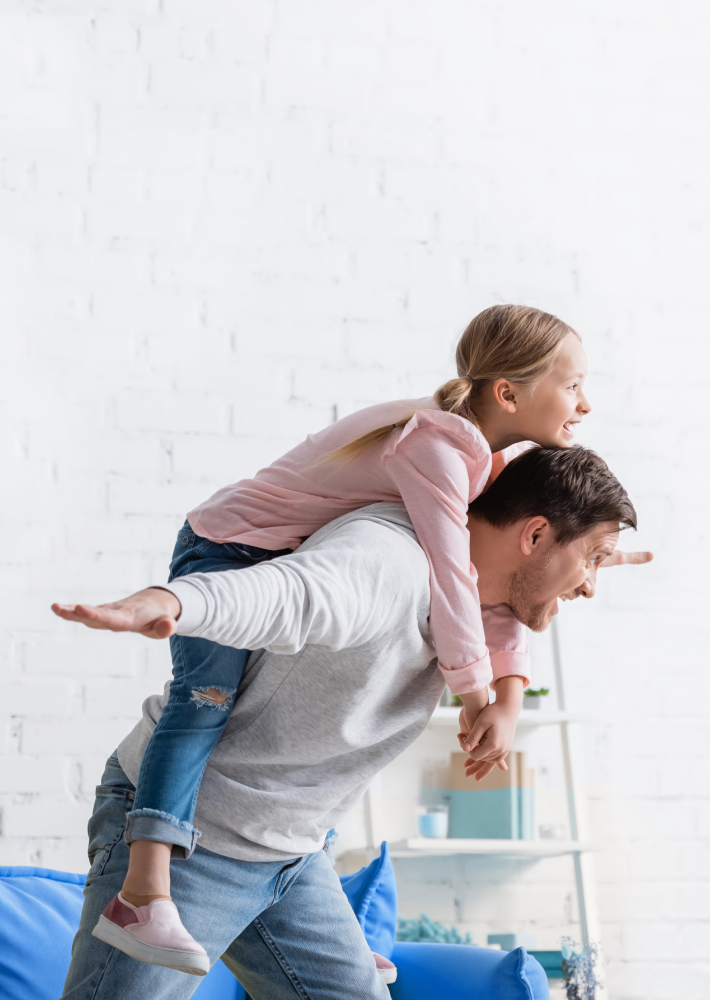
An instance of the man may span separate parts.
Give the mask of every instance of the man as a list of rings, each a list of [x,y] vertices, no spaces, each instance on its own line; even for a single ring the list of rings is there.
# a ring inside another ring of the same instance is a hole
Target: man
[[[61,616],[96,627],[164,637],[175,631],[253,650],[225,733],[213,752],[200,789],[196,818],[203,837],[188,862],[171,864],[172,892],[185,927],[205,948],[211,963],[222,957],[254,1000],[386,998],[388,993],[323,848],[326,833],[357,802],[376,773],[408,747],[423,730],[440,697],[444,685],[428,630],[429,567],[402,505],[378,504],[344,516],[317,532],[294,553],[248,570],[187,577],[101,608],[54,606]],[[594,596],[598,566],[612,557],[621,527],[636,527],[636,513],[625,491],[598,456],[580,447],[564,450],[533,449],[514,460],[470,507],[468,525],[487,629],[507,629],[512,673],[497,682],[498,716],[505,724],[489,725],[480,700],[464,701],[464,746],[471,751],[471,771],[480,777],[503,760],[520,707],[525,679],[515,673],[516,658],[526,647],[522,627],[510,630],[510,608],[519,622],[539,631],[547,627],[561,600]],[[90,934],[124,880],[129,855],[122,834],[142,754],[166,698],[153,696],[144,703],[143,718],[109,760],[89,826],[91,867],[82,917],[64,993],[65,1000],[109,1000],[133,996],[164,1000],[189,997],[200,981],[176,971],[138,962]]]

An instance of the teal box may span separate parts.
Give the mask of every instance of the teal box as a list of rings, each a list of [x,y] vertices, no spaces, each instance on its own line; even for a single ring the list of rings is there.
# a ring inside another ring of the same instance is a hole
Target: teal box
[[[519,831],[518,838],[524,840],[530,840],[534,839],[534,788],[517,788],[519,799],[518,813],[519,819]]]
[[[473,791],[450,790],[449,838],[516,839],[520,839],[520,813],[521,797],[519,793],[526,790],[513,787],[486,790],[480,789]]]
[[[549,951],[529,950],[529,954],[536,959],[542,966],[546,974],[549,979],[563,979],[562,963],[563,957],[561,951]]]

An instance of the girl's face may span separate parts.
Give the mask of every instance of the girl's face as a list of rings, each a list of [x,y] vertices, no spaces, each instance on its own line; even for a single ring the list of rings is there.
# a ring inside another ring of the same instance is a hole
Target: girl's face
[[[552,369],[534,386],[517,387],[514,391],[516,399],[516,427],[524,437],[546,447],[569,447],[573,444],[576,427],[591,408],[582,388],[587,371],[587,357],[580,340],[573,334],[569,334],[562,342]]]

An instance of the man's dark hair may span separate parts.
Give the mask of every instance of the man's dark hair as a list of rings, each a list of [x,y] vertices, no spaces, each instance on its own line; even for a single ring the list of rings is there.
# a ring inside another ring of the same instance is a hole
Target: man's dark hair
[[[521,520],[543,515],[550,522],[557,542],[565,546],[602,522],[615,522],[621,527],[637,528],[637,518],[635,510],[626,492],[603,460],[594,452],[579,445],[568,449],[534,448],[517,457],[506,466],[489,488],[469,505],[469,512],[498,528],[507,527]]]

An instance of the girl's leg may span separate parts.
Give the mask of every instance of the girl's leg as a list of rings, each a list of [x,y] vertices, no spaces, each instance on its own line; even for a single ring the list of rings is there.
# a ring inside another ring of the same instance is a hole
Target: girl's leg
[[[169,863],[171,857],[189,857],[200,834],[192,824],[201,780],[210,755],[229,719],[249,653],[202,639],[174,636],[170,640],[174,674],[168,700],[143,755],[133,807],[127,819],[126,840],[132,847],[123,896],[135,905],[146,905],[150,900],[128,898],[169,896]]]
[[[170,857],[189,857],[200,835],[192,823],[200,785],[207,762],[229,719],[249,653],[202,639],[174,636],[170,640],[173,674],[169,697],[143,756],[132,810],[128,815],[125,839],[131,846],[129,865],[122,892],[124,899],[136,906],[144,906],[158,898],[170,898]],[[170,570],[170,580],[195,572],[215,572],[248,567],[281,554],[239,545],[213,543],[195,535],[187,522],[179,533]]]
[[[122,897],[135,906],[143,906],[158,898],[170,898],[170,874],[169,870],[172,844],[148,840],[135,840],[130,844],[129,867],[121,891]]]

